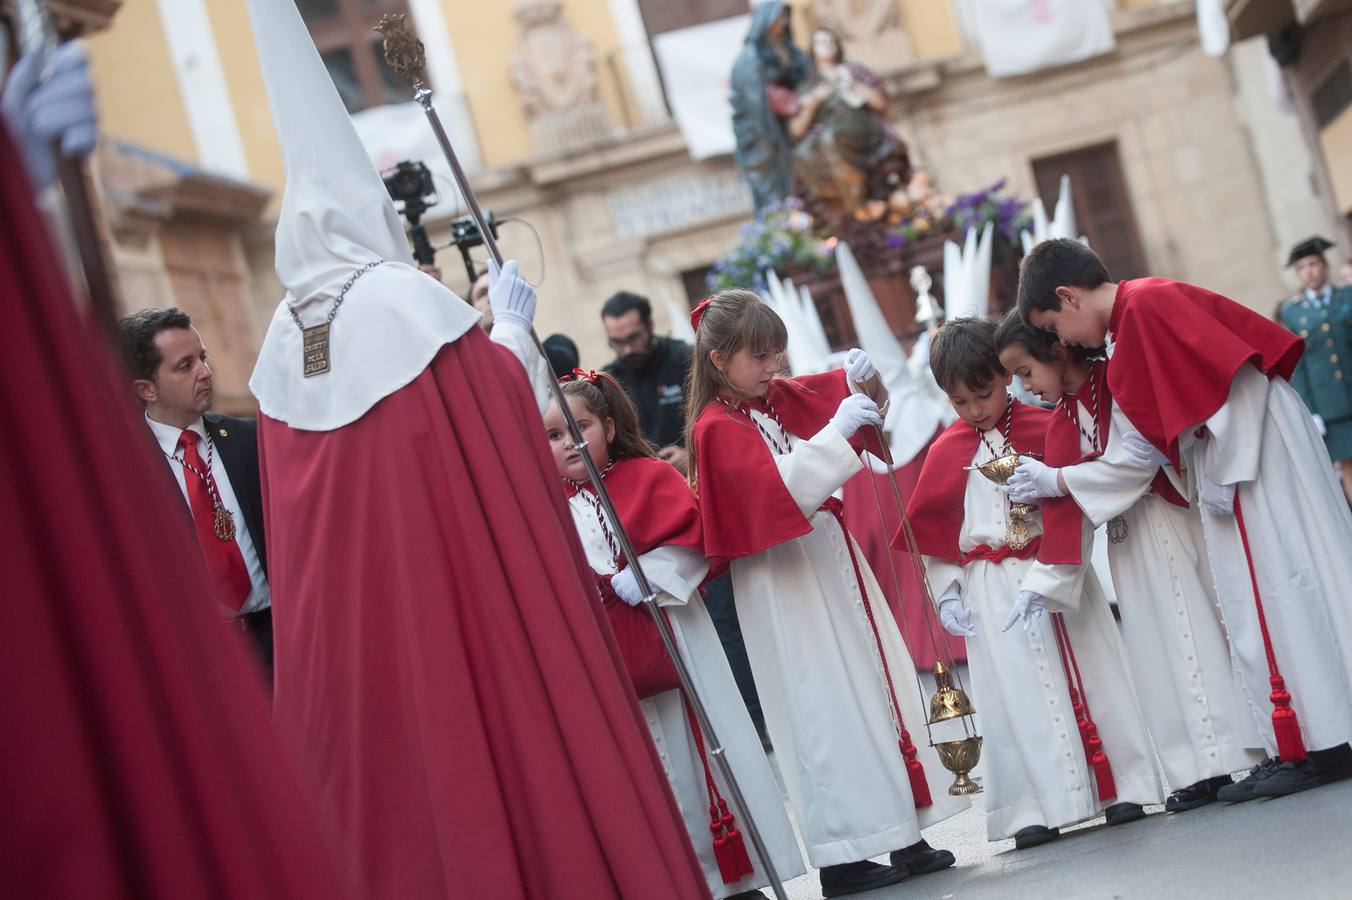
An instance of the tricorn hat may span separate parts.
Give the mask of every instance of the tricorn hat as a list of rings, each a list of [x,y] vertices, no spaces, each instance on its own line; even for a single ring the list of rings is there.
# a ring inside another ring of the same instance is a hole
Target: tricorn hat
[[[1333,243],[1320,236],[1314,236],[1295,244],[1289,253],[1287,267],[1293,266],[1301,259],[1308,256],[1322,256],[1324,252],[1333,247]]]

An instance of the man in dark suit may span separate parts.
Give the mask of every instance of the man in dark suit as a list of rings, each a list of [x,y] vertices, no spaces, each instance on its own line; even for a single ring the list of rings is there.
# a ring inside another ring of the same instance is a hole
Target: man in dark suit
[[[263,523],[255,421],[207,413],[213,401],[212,374],[205,347],[189,316],[177,308],[141,310],[123,318],[119,324],[135,393],[145,408],[146,422],[184,499],[212,584],[215,599],[232,623],[249,635],[270,680],[272,665],[272,625]]]

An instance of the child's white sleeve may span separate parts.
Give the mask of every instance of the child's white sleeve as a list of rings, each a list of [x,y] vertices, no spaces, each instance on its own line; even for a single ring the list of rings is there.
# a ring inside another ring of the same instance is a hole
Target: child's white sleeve
[[[655,590],[659,592],[658,603],[662,606],[685,605],[698,589],[708,571],[709,562],[700,552],[689,548],[665,544],[639,556],[644,573]]]
[[[1127,433],[1137,430],[1114,403],[1107,444],[1102,455],[1096,459],[1061,468],[1061,474],[1069,494],[1096,528],[1111,519],[1124,513],[1149,492],[1157,470],[1142,468],[1132,464],[1125,451],[1122,439]]]
[[[1203,449],[1201,474],[1217,484],[1235,484],[1255,480],[1258,474],[1264,421],[1270,386],[1270,381],[1251,364],[1244,364],[1231,382],[1228,396],[1223,406],[1204,423],[1210,436]]]
[[[966,597],[966,570],[956,562],[935,557],[925,557],[925,569],[931,595],[936,606],[941,603],[945,595],[950,593],[952,588],[956,588],[965,605],[971,605]]]
[[[1033,591],[1048,599],[1047,608],[1051,611],[1073,612],[1079,609],[1085,576],[1090,567],[1093,549],[1093,529],[1087,520],[1082,518],[1081,564],[1047,564],[1034,561],[1021,580],[1020,590]]]
[[[548,410],[552,397],[549,381],[553,378],[553,371],[548,361],[539,351],[529,331],[514,322],[503,320],[494,323],[490,336],[493,341],[508,349],[523,365],[539,410],[542,415]]]
[[[791,496],[805,516],[809,517],[847,480],[864,467],[858,454],[834,426],[828,424],[810,439],[799,440],[786,455],[776,456],[776,463],[781,477]]]

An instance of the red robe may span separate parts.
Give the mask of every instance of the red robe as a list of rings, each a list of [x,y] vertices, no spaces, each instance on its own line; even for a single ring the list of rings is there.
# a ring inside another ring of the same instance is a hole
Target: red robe
[[[1264,375],[1289,379],[1303,351],[1303,340],[1267,318],[1219,294],[1192,285],[1163,278],[1145,278],[1119,282],[1109,324],[1114,350],[1108,365],[1108,384],[1123,412],[1148,440],[1178,466],[1178,437],[1187,429],[1197,426],[1217,412],[1227,399],[1234,376],[1245,363],[1253,363]]]
[[[772,454],[751,418],[716,399],[705,406],[697,417],[693,433],[696,450],[697,486],[706,552],[711,558],[729,560],[750,556],[809,533],[813,527],[792,498],[777,469]],[[767,401],[788,431],[803,439],[809,438],[825,427],[850,391],[843,369],[825,373],[772,380],[764,400],[750,403],[763,411]],[[863,428],[849,441],[856,450],[868,449],[881,459],[883,455],[873,428]]]
[[[963,558],[959,543],[964,513],[964,500],[969,474],[965,467],[971,465],[982,437],[971,425],[960,419],[949,426],[929,448],[916,489],[906,507],[921,554],[957,562]],[[1016,451],[1042,457],[1050,412],[1024,404],[1015,399],[1013,405],[1010,439]],[[891,541],[894,548],[905,549],[905,534],[899,529]]]
[[[1042,500],[1043,539],[1040,544],[1037,559],[1044,564],[1061,564],[1078,565],[1082,562],[1083,513],[1072,497],[1064,496]],[[1054,468],[1070,466],[1099,458],[1103,451],[1083,452],[1080,427],[1092,433],[1092,423],[1078,423],[1067,412],[1067,408],[1078,411],[1078,395],[1067,394],[1058,404],[1049,422],[1045,442],[1045,464]],[[1111,427],[1113,397],[1108,383],[1107,366],[1102,363],[1095,363],[1081,391],[1097,399],[1099,445],[1106,448]],[[1161,469],[1152,481],[1151,490],[1173,505],[1187,508],[1188,504],[1178,492]]]
[[[127,374],[112,362],[105,339],[81,321],[31,198],[22,163],[4,133],[0,132],[0,332],[0,401],[5,423],[0,433],[0,566],[5,581],[0,611],[0,678],[7,687],[0,705],[0,770],[4,833],[0,846],[0,891],[13,898],[317,898],[361,896],[340,881],[313,799],[272,731],[259,675],[246,660],[241,633],[222,621],[210,594],[196,539],[139,410],[131,406]]]
[[[442,349],[413,382],[385,397],[353,423],[327,432],[303,432],[262,416],[259,435],[277,650],[275,712],[279,730],[304,750],[323,788],[324,813],[336,824],[365,897],[705,897],[708,890],[608,630],[521,365],[477,328]]]

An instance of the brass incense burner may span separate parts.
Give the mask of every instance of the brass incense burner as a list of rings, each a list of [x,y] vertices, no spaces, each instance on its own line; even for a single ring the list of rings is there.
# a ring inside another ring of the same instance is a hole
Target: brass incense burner
[[[968,734],[965,738],[932,743],[944,767],[956,776],[954,783],[948,789],[949,794],[959,796],[980,792],[980,786],[970,778],[970,772],[979,762],[982,744],[982,737]],[[950,672],[941,661],[937,661],[934,670],[936,689],[930,703],[930,726],[938,723],[972,716],[975,711],[966,693],[954,686]]]
[[[1021,550],[1027,547],[1031,540],[1031,530],[1028,520],[1038,509],[1034,504],[1011,502],[1008,509],[1009,519],[1005,535],[1006,543],[1014,550]],[[967,467],[968,471],[974,469],[995,484],[1005,486],[1020,464],[1020,457],[1018,453],[1010,452],[979,465]]]

